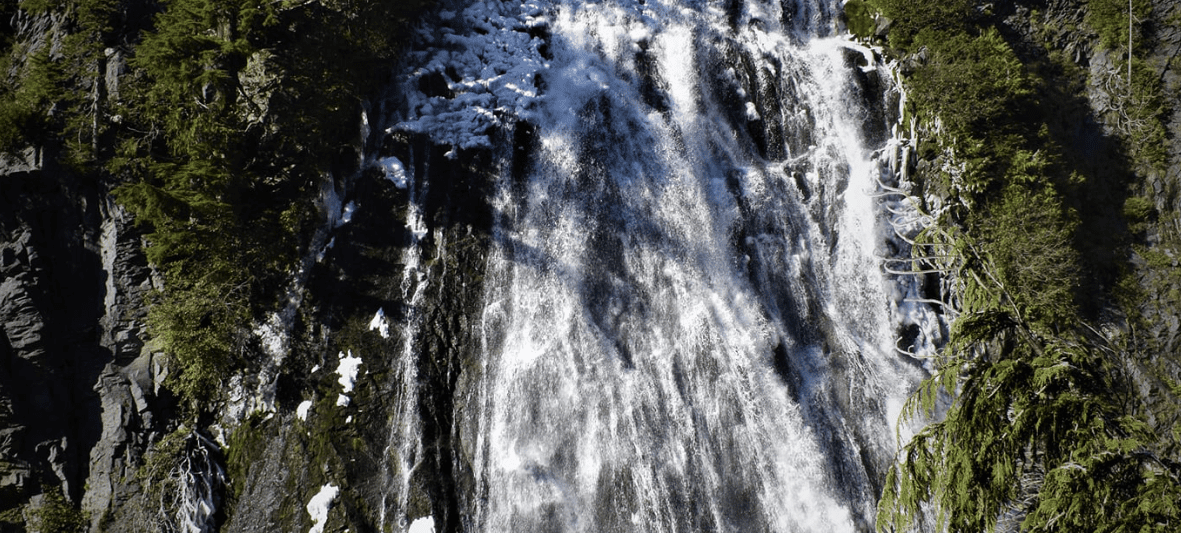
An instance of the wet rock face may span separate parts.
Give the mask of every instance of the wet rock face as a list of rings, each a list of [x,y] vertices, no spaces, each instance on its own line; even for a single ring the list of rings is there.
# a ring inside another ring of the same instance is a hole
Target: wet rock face
[[[494,174],[514,162],[493,160],[492,150],[461,151],[453,160],[445,155],[452,147],[435,145],[421,135],[388,135],[373,147],[379,157],[398,157],[410,177],[410,188],[398,188],[375,168],[364,169],[344,186],[340,201],[355,206],[349,221],[331,231],[331,243],[309,277],[296,340],[279,381],[277,414],[249,419],[229,437],[229,474],[237,497],[228,504],[223,532],[307,530],[312,524],[306,505],[329,483],[340,488],[327,515],[326,532],[338,527],[355,531],[404,530],[416,517],[433,516],[437,531],[461,531],[462,500],[476,493],[467,456],[458,450],[471,449],[466,431],[454,418],[465,409],[455,390],[477,367],[478,332],[472,331],[483,303],[483,275],[493,216],[489,201]],[[346,406],[337,402],[342,390],[337,371],[342,351],[361,359],[360,370]],[[380,308],[388,325],[388,338],[367,326]],[[395,436],[406,419],[416,421],[408,444]],[[422,256],[410,267],[407,250],[415,246]],[[422,225],[412,229],[407,220],[420,212]],[[420,291],[420,299],[406,296]]]

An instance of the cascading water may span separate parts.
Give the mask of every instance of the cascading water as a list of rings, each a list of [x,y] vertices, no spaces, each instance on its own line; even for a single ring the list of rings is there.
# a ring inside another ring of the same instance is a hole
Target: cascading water
[[[725,2],[533,0],[524,4],[481,2],[440,14],[440,26],[422,35],[435,46],[412,55],[407,116],[397,127],[458,147],[529,153],[503,174],[495,198],[494,244],[486,269],[480,372],[454,416],[478,432],[469,438],[477,490],[461,497],[463,529],[470,531],[850,531],[871,529],[876,498],[895,446],[894,422],[903,399],[923,372],[894,349],[902,295],[882,277],[879,256],[887,252],[880,203],[870,193],[890,169],[874,150],[887,144],[888,115],[872,53],[831,34],[838,5],[821,2]]]

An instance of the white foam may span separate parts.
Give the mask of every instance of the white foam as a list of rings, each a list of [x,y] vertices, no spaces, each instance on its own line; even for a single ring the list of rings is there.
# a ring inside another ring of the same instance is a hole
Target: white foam
[[[502,182],[495,201],[502,218],[487,264],[480,383],[468,385],[478,419],[476,476],[492,489],[475,511],[478,522],[497,532],[557,519],[569,529],[594,530],[602,490],[628,490],[636,530],[669,532],[682,525],[660,513],[691,482],[704,522],[726,523],[725,492],[738,485],[759,505],[758,526],[775,531],[853,531],[855,522],[872,519],[875,496],[863,478],[834,491],[829,454],[860,450],[852,426],[892,447],[893,433],[878,404],[894,411],[906,375],[889,374],[890,311],[876,260],[880,235],[872,198],[857,195],[875,167],[858,129],[865,111],[848,102],[852,80],[839,45],[819,39],[793,40],[781,2],[744,1],[737,25],[717,6],[669,1],[604,0],[591,2],[473,2],[433,37],[439,48],[421,54],[407,88],[410,116],[395,128],[420,132],[455,149],[490,146],[489,130],[523,119],[535,125],[538,142],[523,194]],[[732,110],[745,119],[783,125],[784,135],[806,127],[803,143],[790,138],[758,155],[745,132],[727,123]],[[416,420],[409,408],[396,418],[390,441],[403,461],[421,451],[403,429]],[[831,319],[823,345],[791,330],[814,313]],[[418,205],[412,199],[405,223],[419,242],[427,232]],[[526,29],[548,27],[551,60],[543,59]],[[792,387],[769,361],[782,350],[790,360]],[[411,257],[402,291],[421,286],[416,255]],[[454,96],[428,96],[418,89],[426,77],[437,87],[442,82]],[[797,187],[784,167],[795,164],[808,182]],[[737,50],[757,64],[741,66],[721,50]],[[737,261],[733,238],[750,232]],[[777,306],[808,305],[803,318]],[[848,395],[849,413],[828,399]],[[800,6],[800,17],[813,18],[812,7]],[[538,75],[544,80],[544,95],[533,87]],[[780,105],[758,107],[774,94]]]

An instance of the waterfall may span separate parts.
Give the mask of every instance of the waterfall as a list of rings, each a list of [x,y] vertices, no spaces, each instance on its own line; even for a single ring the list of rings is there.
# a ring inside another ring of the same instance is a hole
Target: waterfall
[[[896,450],[895,421],[904,397],[923,375],[922,367],[894,349],[898,330],[906,324],[902,293],[916,289],[882,277],[880,256],[892,253],[881,200],[872,195],[879,182],[892,180],[887,147],[893,111],[890,79],[872,52],[837,35],[837,2],[620,0],[529,0],[522,2],[477,2],[439,14],[437,25],[419,36],[427,45],[410,57],[406,78],[406,115],[395,129],[426,134],[438,144],[527,154],[502,173],[493,202],[496,219],[486,273],[479,376],[464,392],[455,416],[479,431],[469,436],[477,491],[462,496],[464,530],[497,532],[572,531],[869,531],[884,474]]]

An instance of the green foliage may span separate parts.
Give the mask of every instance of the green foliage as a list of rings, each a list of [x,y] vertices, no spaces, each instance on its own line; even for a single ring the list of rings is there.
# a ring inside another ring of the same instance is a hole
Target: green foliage
[[[29,526],[39,531],[62,533],[80,533],[85,531],[88,524],[85,515],[79,510],[70,505],[63,495],[60,488],[54,487],[49,489],[44,493],[42,502],[37,506],[29,508],[25,513],[29,518]]]
[[[894,20],[889,41],[898,52],[921,55],[921,61],[906,79],[911,110],[962,167],[949,183],[940,185],[951,208],[919,239],[950,255],[959,309],[948,344],[936,357],[934,372],[907,402],[902,415],[934,414],[937,399],[949,395],[953,400],[943,420],[929,425],[904,446],[887,478],[879,508],[878,529],[906,531],[931,509],[941,531],[994,531],[1003,521],[1006,531],[1162,531],[1178,529],[1181,466],[1156,456],[1157,435],[1127,407],[1130,394],[1116,362],[1130,356],[1089,327],[1080,303],[1090,264],[1079,251],[1084,225],[1077,206],[1094,211],[1079,195],[1089,184],[1053,141],[1069,126],[1049,122],[1064,98],[1081,99],[1083,73],[1050,65],[1026,67],[983,12],[964,2],[941,5],[876,1],[870,3]],[[1139,127],[1146,145],[1164,146],[1163,137],[1152,134],[1165,107],[1153,82],[1155,74],[1134,64],[1133,89],[1121,109],[1123,123]],[[1152,217],[1152,203],[1135,197],[1124,204],[1123,216],[1133,227]],[[948,9],[965,15],[951,22],[932,19]],[[1041,76],[1060,76],[1072,82],[1059,87]],[[1115,288],[1114,293],[1131,299],[1136,290]]]
[[[119,111],[125,122],[118,148],[107,169],[133,178],[115,193],[149,230],[147,256],[165,275],[166,286],[150,316],[151,331],[177,360],[180,370],[173,385],[187,397],[204,402],[220,380],[251,363],[245,343],[250,323],[274,304],[318,216],[314,203],[324,173],[345,171],[355,164],[361,103],[384,80],[372,74],[391,63],[399,42],[395,24],[412,16],[424,5],[418,2],[254,2],[246,0],[169,0],[130,60],[135,76],[126,82],[130,103]]]
[[[1110,49],[1127,49],[1129,25],[1129,2],[1125,0],[1088,0],[1086,22],[1099,35],[1103,47]],[[1147,20],[1152,10],[1150,0],[1132,0],[1131,4],[1133,19],[1133,48],[1141,46],[1144,41],[1144,36],[1142,32],[1142,23]]]
[[[1121,211],[1128,223],[1131,231],[1138,233],[1142,231],[1146,228],[1146,224],[1156,217],[1156,207],[1150,199],[1138,196],[1133,196],[1126,199]]]
[[[1050,330],[1059,324],[1070,325],[1077,319],[1078,310],[1075,304],[1075,292],[1081,285],[1080,259],[1072,244],[1076,223],[1063,209],[1057,197],[1051,192],[1032,193],[1024,187],[1011,186],[1003,193],[1001,201],[994,204],[980,223],[979,230],[984,246],[993,261],[993,273],[1012,296],[1023,317]]]
[[[152,444],[145,457],[143,465],[136,471],[135,481],[141,484],[149,497],[149,501],[157,500],[162,496],[162,492],[174,487],[170,485],[173,471],[179,463],[185,450],[185,444],[189,434],[189,430],[182,426]]]
[[[875,8],[894,23],[890,30],[888,39],[891,46],[905,52],[913,52],[925,45],[929,45],[937,41],[933,36],[955,34],[966,32],[981,15],[973,0],[951,0],[935,2],[916,2],[909,0],[868,0],[868,4]],[[927,33],[926,38],[918,36],[922,31]]]
[[[36,130],[35,122],[36,117],[34,110],[8,94],[0,97],[0,153],[14,154],[27,146],[27,141],[32,137],[31,132]]]
[[[191,286],[173,287],[169,293],[154,304],[149,314],[149,325],[157,335],[157,341],[171,355],[181,371],[170,378],[170,384],[174,390],[193,402],[207,402],[215,398],[232,372],[243,365],[244,340],[247,332],[243,330],[249,319],[249,301],[244,294],[225,293],[226,288],[232,289],[232,282],[206,282],[202,280]]]
[[[38,14],[47,13],[57,6],[57,2],[53,0],[18,0],[18,3],[21,10],[34,14]]]
[[[31,145],[40,145],[45,141],[50,131],[51,123],[48,111],[58,102],[66,98],[60,65],[50,59],[48,47],[42,47],[24,61],[23,75],[16,86],[5,87],[6,97],[0,103],[0,151],[12,153]]]
[[[952,531],[994,531],[1000,518],[1012,511],[1024,516],[1022,531],[1141,531],[1164,531],[1181,521],[1181,509],[1174,503],[1181,492],[1177,466],[1161,461],[1146,447],[1157,439],[1143,422],[1122,414],[1122,407],[1109,393],[1120,388],[1115,371],[1090,347],[1095,341],[1073,333],[1050,336],[1023,331],[1015,323],[1004,331],[961,325],[950,350],[988,352],[988,359],[969,356],[960,382],[963,387],[944,420],[928,426],[903,448],[899,464],[890,472],[880,504],[878,529],[906,530],[922,512],[923,502],[934,503],[939,528]]]
[[[873,13],[871,9],[864,0],[849,0],[844,7],[844,13],[848,30],[855,36],[865,39],[871,38],[874,32],[875,27],[875,23],[873,19]]]
[[[48,144],[64,146],[60,161],[83,171],[94,161],[98,138],[106,131],[103,101],[99,94],[98,83],[105,44],[112,41],[118,16],[118,0],[74,0],[66,2],[21,0],[19,9],[40,17],[52,13],[60,23],[53,26],[51,34],[40,40],[6,33],[4,40],[7,56],[0,59],[3,70],[15,75],[0,82],[0,94],[4,97],[0,106],[0,151],[11,155],[30,146],[40,148]],[[10,3],[0,9],[6,21],[10,18],[16,8]]]
[[[1166,169],[1168,158],[1168,139],[1162,120],[1171,110],[1166,97],[1161,75],[1145,61],[1139,58],[1132,58],[1132,81],[1129,92],[1123,101],[1121,116],[1115,118],[1127,135],[1135,140],[1130,145],[1131,154],[1135,160],[1145,162],[1146,166]]]
[[[910,100],[919,116],[932,121],[936,116],[947,139],[951,140],[959,158],[969,164],[978,180],[963,185],[972,193],[986,192],[1002,171],[995,168],[1003,164],[1031,133],[1026,121],[1013,119],[1027,113],[1032,104],[1033,86],[1021,62],[997,31],[990,29],[975,37],[965,33],[937,34],[925,29],[918,35],[930,44],[928,64],[909,78]]]
[[[162,0],[150,25],[128,16],[129,4],[120,0],[0,0],[0,14],[6,21],[18,11],[55,17],[53,55],[46,43],[14,35],[11,25],[0,25],[6,56],[0,58],[0,69],[15,75],[0,81],[0,151],[15,156],[31,146],[87,175],[113,174],[121,184],[114,194],[147,230],[147,257],[163,273],[165,288],[154,296],[149,318],[150,332],[178,365],[170,384],[195,406],[214,400],[221,381],[249,364],[248,326],[274,306],[319,215],[314,203],[325,174],[351,172],[356,164],[361,103],[378,90],[405,37],[404,25],[418,16],[427,1],[338,1]],[[104,94],[108,47],[116,47],[127,60],[127,72],[119,77],[118,102]]]

